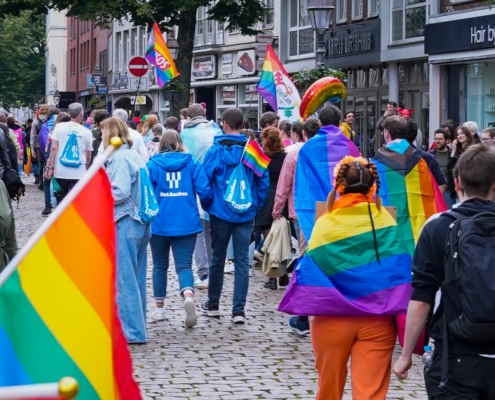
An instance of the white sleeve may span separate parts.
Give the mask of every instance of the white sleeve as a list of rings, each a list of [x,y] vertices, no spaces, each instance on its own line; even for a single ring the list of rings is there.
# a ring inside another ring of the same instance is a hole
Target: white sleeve
[[[97,156],[101,155],[104,151],[103,142],[101,142],[99,147],[98,149]]]
[[[134,140],[136,140],[138,142],[136,143],[137,151],[145,162],[148,162],[149,160],[149,155],[147,151],[146,147],[144,144],[143,138],[140,136]]]

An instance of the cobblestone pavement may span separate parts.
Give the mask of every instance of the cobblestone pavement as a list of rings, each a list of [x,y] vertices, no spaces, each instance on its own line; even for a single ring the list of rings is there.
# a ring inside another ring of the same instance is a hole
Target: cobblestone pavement
[[[183,327],[183,304],[179,296],[175,269],[169,270],[169,289],[165,307],[167,320],[156,322],[148,321],[148,344],[131,346],[136,380],[140,385],[146,399],[233,400],[270,399],[314,399],[317,388],[317,376],[314,365],[309,337],[302,338],[290,333],[286,325],[287,317],[276,310],[283,294],[282,290],[273,291],[262,287],[264,277],[260,269],[255,269],[251,278],[247,309],[248,324],[244,326],[234,326],[230,320],[232,299],[233,277],[226,275],[221,307],[222,317],[218,319],[203,317],[198,309],[198,325],[190,331]],[[44,220],[41,214],[44,205],[42,193],[32,184],[27,184],[26,196],[15,206],[18,241],[21,247]],[[400,383],[393,375],[387,399],[426,399],[420,359],[416,358],[408,380]],[[151,295],[151,268],[148,275],[149,312],[153,306]],[[206,298],[206,291],[196,291],[197,310],[200,302]],[[351,399],[349,383],[343,399]],[[26,178],[25,182],[33,182],[33,178]],[[399,353],[396,349],[394,361]]]

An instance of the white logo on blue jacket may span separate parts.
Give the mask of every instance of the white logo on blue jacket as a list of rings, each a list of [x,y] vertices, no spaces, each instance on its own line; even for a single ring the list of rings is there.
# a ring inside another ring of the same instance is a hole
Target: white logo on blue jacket
[[[169,189],[174,189],[172,188],[178,189],[179,187],[179,182],[181,179],[181,173],[180,171],[178,172],[167,172],[166,175],[166,179],[168,183],[169,181]]]

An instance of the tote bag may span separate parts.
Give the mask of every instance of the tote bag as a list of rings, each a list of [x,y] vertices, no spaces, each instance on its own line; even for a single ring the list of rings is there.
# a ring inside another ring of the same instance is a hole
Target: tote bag
[[[78,142],[76,133],[72,132],[69,136],[69,138],[62,152],[62,154],[59,160],[61,164],[67,167],[74,168],[79,168],[81,165],[80,158],[80,154]]]
[[[249,210],[252,204],[252,197],[251,190],[243,162],[239,163],[234,168],[229,180],[226,191],[224,195],[224,199],[230,209],[237,214],[242,214]]]
[[[156,217],[159,211],[159,205],[146,169],[144,168],[140,168],[139,175],[140,183],[140,187],[141,205],[138,214],[142,222],[146,224],[151,223]]]

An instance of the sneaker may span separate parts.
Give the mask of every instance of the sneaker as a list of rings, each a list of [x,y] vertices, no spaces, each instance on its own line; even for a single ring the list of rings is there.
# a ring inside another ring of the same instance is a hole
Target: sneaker
[[[246,323],[246,320],[245,313],[243,312],[232,313],[232,322],[237,325],[242,325]]]
[[[207,276],[206,278],[202,279],[198,278],[194,283],[194,287],[197,289],[206,289],[208,288],[209,280]]]
[[[288,325],[291,330],[295,333],[301,336],[305,336],[309,335],[310,331],[309,321],[302,321],[296,316],[294,316],[289,319]]]
[[[154,320],[158,321],[159,320],[165,320],[165,315],[164,308],[162,307],[156,307],[152,314],[151,318]]]
[[[267,288],[272,290],[276,290],[277,288],[277,279],[275,278],[271,278],[267,280],[264,285],[264,288]]]
[[[254,258],[260,262],[261,263],[263,263],[264,259],[264,252],[256,250],[254,252]]]
[[[186,313],[184,324],[187,328],[191,328],[195,326],[197,323],[197,319],[194,300],[191,296],[186,296],[184,302],[184,306]]]
[[[44,216],[46,216],[50,214],[51,214],[52,210],[52,207],[50,206],[46,206],[44,210],[43,210],[41,214]]]
[[[284,287],[288,285],[289,283],[289,276],[286,274],[284,274],[284,275],[280,277],[278,282],[279,286]]]
[[[224,273],[229,274],[234,273],[235,269],[235,266],[233,261],[231,260],[229,260],[227,264],[226,264],[224,269]]]
[[[207,316],[212,317],[220,317],[219,304],[211,303],[208,299],[201,304],[201,308],[202,310]]]

